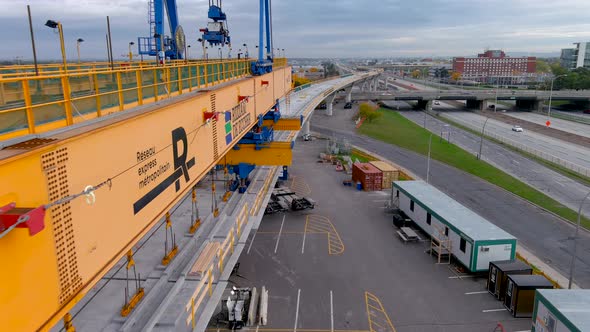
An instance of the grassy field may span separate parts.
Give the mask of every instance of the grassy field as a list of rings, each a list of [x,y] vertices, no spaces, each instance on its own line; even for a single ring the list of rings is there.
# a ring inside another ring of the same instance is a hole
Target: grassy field
[[[481,178],[546,209],[572,222],[576,222],[577,212],[570,209],[539,191],[504,172],[481,160],[477,160],[475,156],[456,146],[440,140],[435,134],[432,140],[431,158],[440,161]],[[379,109],[383,116],[370,123],[365,122],[359,130],[360,133],[427,156],[430,132],[422,128],[394,111]],[[585,228],[590,229],[590,220],[583,218],[582,223]]]

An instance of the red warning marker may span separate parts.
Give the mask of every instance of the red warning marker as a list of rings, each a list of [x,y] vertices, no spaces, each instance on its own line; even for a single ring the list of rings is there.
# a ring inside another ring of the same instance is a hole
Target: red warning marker
[[[547,120],[545,124],[546,124],[547,127],[550,127],[551,123],[551,121]]]

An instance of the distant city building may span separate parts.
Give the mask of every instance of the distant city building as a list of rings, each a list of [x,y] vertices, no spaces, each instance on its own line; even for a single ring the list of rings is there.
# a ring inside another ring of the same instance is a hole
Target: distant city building
[[[561,66],[565,68],[570,70],[581,67],[590,68],[590,43],[586,42],[587,43],[574,43],[576,46],[576,48],[572,48],[562,49],[560,59]]]
[[[461,73],[461,79],[477,81],[478,82],[508,84],[522,83],[535,74],[536,70],[536,57],[508,57],[502,50],[488,50],[476,57],[457,57],[453,59],[453,71]]]

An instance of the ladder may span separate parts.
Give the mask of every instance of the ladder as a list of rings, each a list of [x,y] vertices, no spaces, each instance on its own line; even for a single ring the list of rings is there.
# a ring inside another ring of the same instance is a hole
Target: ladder
[[[154,0],[148,0],[148,23],[150,27],[149,44],[148,46],[149,50],[155,52],[156,50],[156,41],[154,37],[156,33],[156,24],[155,9],[155,5]]]

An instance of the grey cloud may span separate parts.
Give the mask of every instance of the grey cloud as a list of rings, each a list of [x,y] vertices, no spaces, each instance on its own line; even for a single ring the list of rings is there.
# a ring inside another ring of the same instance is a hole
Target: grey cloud
[[[476,53],[485,47],[503,48],[510,52],[556,52],[576,41],[590,40],[590,31],[586,16],[590,8],[590,2],[585,0],[564,0],[558,1],[538,0],[358,0],[272,0],[273,7],[275,47],[287,49],[287,55],[292,57],[383,56],[410,55],[424,56],[441,55],[468,55]],[[82,49],[82,57],[105,59],[106,15],[111,17],[114,53],[117,57],[126,53],[128,42],[148,34],[147,0],[53,0],[30,0],[40,58],[59,59],[59,48],[56,35],[42,24],[49,18],[63,22],[68,57],[75,57],[75,40],[80,37],[85,39]],[[6,32],[0,38],[5,48],[0,58],[31,57],[26,12],[26,2],[22,0],[6,1],[0,15],[0,28]],[[250,53],[254,53],[254,47],[258,42],[258,0],[224,0],[223,4],[229,19],[229,25],[235,49],[245,42],[250,46]],[[193,57],[200,53],[197,43],[198,29],[206,24],[207,0],[177,0],[181,19]]]

